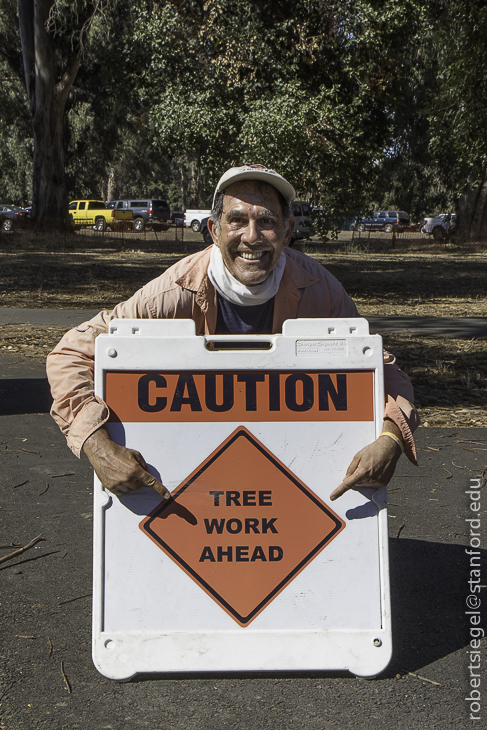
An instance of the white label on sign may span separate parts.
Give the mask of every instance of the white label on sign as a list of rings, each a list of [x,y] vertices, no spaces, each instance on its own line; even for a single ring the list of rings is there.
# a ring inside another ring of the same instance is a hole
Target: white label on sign
[[[346,339],[316,339],[308,340],[296,340],[296,356],[321,356],[325,355],[330,356],[346,356],[348,353],[348,345]]]

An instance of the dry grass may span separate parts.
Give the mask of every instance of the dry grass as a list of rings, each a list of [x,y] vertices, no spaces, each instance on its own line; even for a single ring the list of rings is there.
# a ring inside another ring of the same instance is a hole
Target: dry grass
[[[172,241],[136,241],[127,247],[127,241],[113,241],[104,248],[66,248],[61,239],[55,244],[34,247],[32,239],[25,245],[17,243],[9,247],[0,245],[0,307],[109,309],[166,269],[189,252],[203,248],[202,240],[184,243]],[[428,251],[388,251],[344,253],[332,248],[327,250],[322,246],[308,254],[324,265],[342,282],[364,316],[384,315],[487,317],[487,261],[484,254],[474,251],[447,251],[441,248]],[[384,343],[411,378],[415,387],[416,399],[423,422],[431,426],[487,426],[487,364],[484,341],[402,334],[384,337]],[[43,360],[63,333],[63,328],[53,327],[40,330],[36,327],[8,325],[1,329],[0,349]],[[84,239],[74,237],[77,244]]]

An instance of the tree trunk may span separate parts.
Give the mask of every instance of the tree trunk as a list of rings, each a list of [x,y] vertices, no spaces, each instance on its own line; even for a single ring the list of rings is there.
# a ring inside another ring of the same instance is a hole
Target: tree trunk
[[[116,188],[115,177],[115,171],[113,167],[110,167],[109,176],[108,174],[106,189],[106,195],[105,200],[110,201],[118,198],[118,188]]]
[[[180,171],[180,194],[182,210],[187,210],[186,199],[187,195],[186,186],[186,182],[184,172],[184,165],[182,161],[180,167],[179,173]]]
[[[487,171],[485,171],[483,180],[477,188],[468,192],[457,200],[456,209],[457,220],[456,231],[456,237],[461,241],[483,241],[487,240]]]
[[[80,53],[73,53],[64,71],[58,74],[55,43],[46,26],[54,0],[17,0],[25,78],[34,136],[32,217],[36,229],[64,230],[67,224],[67,194],[65,186],[65,141],[64,134],[66,101],[79,67]]]

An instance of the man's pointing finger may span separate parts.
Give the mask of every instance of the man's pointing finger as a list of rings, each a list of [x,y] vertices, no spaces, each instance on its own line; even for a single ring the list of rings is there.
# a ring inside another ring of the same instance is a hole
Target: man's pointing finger
[[[359,468],[355,470],[351,476],[346,477],[338,487],[334,490],[330,496],[330,500],[333,501],[340,497],[347,491],[355,487],[363,478],[366,473],[364,469]]]
[[[142,481],[148,486],[152,488],[157,492],[165,499],[169,499],[171,495],[169,491],[163,486],[161,482],[148,472],[146,472],[144,476],[141,477]]]

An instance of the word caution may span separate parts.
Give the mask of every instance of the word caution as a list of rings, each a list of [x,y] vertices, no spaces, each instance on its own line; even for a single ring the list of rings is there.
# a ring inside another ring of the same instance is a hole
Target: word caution
[[[239,372],[149,372],[144,374],[127,372],[106,373],[106,399],[113,413],[112,420],[135,421],[233,421],[373,420],[373,375],[372,371],[348,372],[280,372],[244,371]]]

